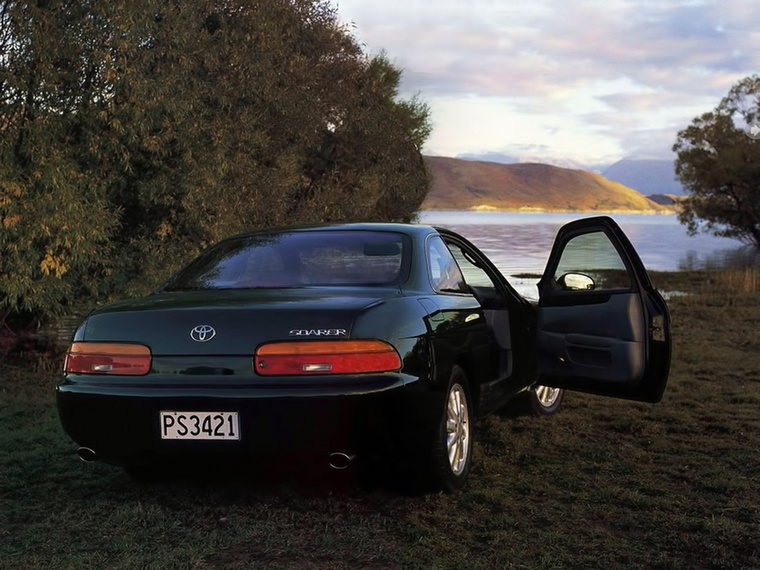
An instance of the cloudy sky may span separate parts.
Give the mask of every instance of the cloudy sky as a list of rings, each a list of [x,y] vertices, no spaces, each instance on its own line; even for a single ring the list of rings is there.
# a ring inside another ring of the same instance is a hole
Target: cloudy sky
[[[608,165],[622,158],[673,158],[671,151],[677,133],[697,115],[712,110],[738,79],[760,72],[760,2],[748,0],[332,0],[342,21],[354,23],[354,34],[372,55],[384,49],[391,60],[403,69],[402,97],[418,93],[431,107],[434,130],[423,151],[429,156],[501,155],[535,158],[568,159],[586,166]]]

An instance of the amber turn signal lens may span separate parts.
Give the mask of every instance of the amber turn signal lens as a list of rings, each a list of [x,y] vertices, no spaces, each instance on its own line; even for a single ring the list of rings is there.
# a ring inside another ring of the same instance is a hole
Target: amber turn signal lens
[[[148,346],[135,344],[86,342],[73,342],[67,352],[64,367],[64,373],[89,374],[124,375],[146,375],[151,369],[151,352]]]
[[[257,373],[261,375],[300,375],[345,374],[393,371],[401,369],[401,360],[395,349],[388,343],[378,340],[338,340],[336,341],[308,341],[280,342],[265,344],[258,348],[255,355],[254,366]]]

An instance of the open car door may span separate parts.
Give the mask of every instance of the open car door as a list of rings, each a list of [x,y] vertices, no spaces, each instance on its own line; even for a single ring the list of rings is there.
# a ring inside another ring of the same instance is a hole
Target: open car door
[[[669,371],[671,350],[670,319],[665,301],[653,286],[637,253],[618,225],[610,217],[595,217],[575,221],[563,226],[558,233],[544,274],[538,285],[539,297],[537,334],[538,382],[544,385],[597,394],[649,402],[659,402],[666,386]]]

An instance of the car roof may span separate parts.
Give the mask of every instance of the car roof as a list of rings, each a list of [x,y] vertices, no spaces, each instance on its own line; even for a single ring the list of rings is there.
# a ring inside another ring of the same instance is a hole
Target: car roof
[[[226,239],[234,239],[265,234],[299,232],[322,231],[374,231],[395,232],[404,234],[414,238],[423,238],[428,235],[437,233],[437,229],[427,225],[417,224],[385,222],[355,222],[351,223],[320,224],[297,226],[289,226],[269,228],[247,232],[230,237]]]

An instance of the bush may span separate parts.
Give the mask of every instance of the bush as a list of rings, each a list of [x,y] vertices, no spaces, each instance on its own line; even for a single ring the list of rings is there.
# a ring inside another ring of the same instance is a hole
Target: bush
[[[264,0],[255,3],[239,2],[138,0],[127,3],[95,3],[76,0],[65,4],[11,0],[0,4],[0,308],[0,325],[12,314],[29,314],[41,322],[70,311],[73,304],[147,292],[202,249],[226,235],[263,227],[301,223],[355,220],[409,220],[427,192],[428,178],[419,150],[430,131],[428,106],[418,100],[398,101],[399,72],[384,56],[367,57],[327,4],[317,0]]]

